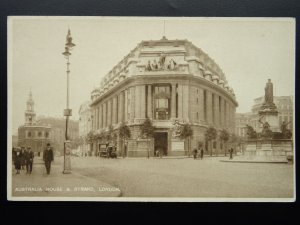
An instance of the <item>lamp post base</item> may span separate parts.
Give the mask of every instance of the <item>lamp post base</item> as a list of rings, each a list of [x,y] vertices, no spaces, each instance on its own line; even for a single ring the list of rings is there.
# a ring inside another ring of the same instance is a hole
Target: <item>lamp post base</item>
[[[70,174],[71,172],[71,143],[69,140],[64,142],[64,167],[63,174]]]
[[[71,174],[71,170],[65,170],[64,169],[63,174]]]

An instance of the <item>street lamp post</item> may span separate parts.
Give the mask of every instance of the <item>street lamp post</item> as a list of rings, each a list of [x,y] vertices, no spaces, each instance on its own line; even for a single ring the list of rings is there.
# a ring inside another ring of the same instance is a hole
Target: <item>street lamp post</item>
[[[66,39],[65,50],[62,54],[64,55],[67,60],[67,86],[67,93],[66,108],[64,111],[64,116],[66,116],[66,128],[65,133],[64,152],[64,162],[63,173],[66,174],[70,174],[71,172],[71,146],[68,134],[68,130],[69,116],[72,116],[72,111],[73,110],[69,109],[69,80],[70,68],[69,70],[70,65],[70,61],[69,61],[71,53],[70,53],[73,48],[75,45],[76,44],[72,43],[72,39],[70,30],[69,28],[68,33]]]

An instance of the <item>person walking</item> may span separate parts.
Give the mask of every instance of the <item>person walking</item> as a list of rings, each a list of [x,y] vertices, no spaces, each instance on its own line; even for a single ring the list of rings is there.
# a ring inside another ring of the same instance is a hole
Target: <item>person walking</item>
[[[53,155],[53,151],[50,145],[50,143],[47,143],[47,146],[43,153],[43,159],[45,163],[46,170],[48,175],[50,174],[51,167],[51,163],[54,159]]]
[[[232,147],[229,151],[230,155],[230,158],[228,159],[233,159],[233,149]]]
[[[25,170],[25,157],[26,151],[25,147],[21,147],[21,150],[19,156],[20,158],[21,170]]]
[[[198,152],[196,148],[193,150],[193,156],[195,160],[197,158],[197,154]]]
[[[202,160],[204,155],[204,151],[203,147],[201,147],[200,152],[200,159]]]
[[[16,174],[20,174],[21,166],[21,152],[17,150],[15,150],[15,153],[13,158],[16,172]]]
[[[26,156],[25,154],[26,168],[26,173],[29,174],[27,173],[31,174],[32,170],[33,162],[34,154],[30,146],[28,146],[27,149]]]

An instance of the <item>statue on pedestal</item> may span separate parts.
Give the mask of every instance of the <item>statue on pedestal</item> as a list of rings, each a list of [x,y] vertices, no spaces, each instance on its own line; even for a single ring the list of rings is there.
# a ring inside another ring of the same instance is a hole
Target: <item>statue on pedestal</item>
[[[274,113],[278,113],[277,108],[273,101],[273,82],[272,84],[271,79],[268,79],[268,82],[266,83],[265,90],[264,102],[261,107],[261,112],[266,111]]]
[[[273,102],[273,85],[270,78],[269,80],[268,78],[268,83],[266,83],[265,92],[265,103],[270,104],[274,103]]]

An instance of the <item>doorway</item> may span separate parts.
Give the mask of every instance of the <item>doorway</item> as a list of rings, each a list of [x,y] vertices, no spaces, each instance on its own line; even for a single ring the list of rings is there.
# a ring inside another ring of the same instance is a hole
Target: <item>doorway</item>
[[[166,132],[155,132],[154,135],[154,157],[157,150],[161,156],[167,156],[168,148],[168,133]]]

